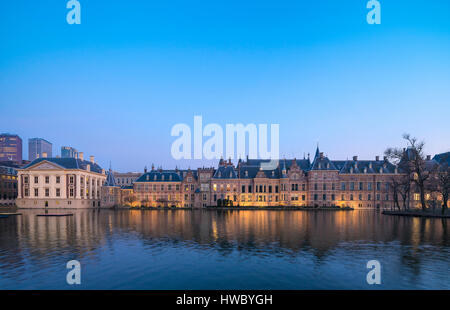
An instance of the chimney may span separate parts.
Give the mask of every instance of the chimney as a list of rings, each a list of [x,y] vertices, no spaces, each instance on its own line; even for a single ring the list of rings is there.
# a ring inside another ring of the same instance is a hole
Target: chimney
[[[428,160],[426,161],[430,161],[431,159],[431,155],[427,155],[426,159]]]
[[[379,156],[376,156],[376,161],[379,161]]]
[[[147,173],[147,167],[145,165],[144,169],[144,173]]]
[[[353,161],[357,161],[358,160],[358,156],[353,156]]]
[[[42,155],[43,158],[47,158],[47,153],[45,152],[43,152]]]
[[[319,155],[322,160],[324,156],[323,152],[320,152]]]
[[[90,158],[90,162],[94,164],[95,162],[95,157],[91,155]]]
[[[383,159],[385,161],[387,161],[387,156],[384,156]]]
[[[79,152],[79,158],[80,160],[84,160],[83,156],[83,152]]]

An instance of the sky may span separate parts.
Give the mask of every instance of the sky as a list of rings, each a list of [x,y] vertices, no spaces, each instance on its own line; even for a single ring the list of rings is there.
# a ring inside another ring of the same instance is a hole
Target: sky
[[[167,168],[183,168],[214,165],[217,161],[173,159],[170,146],[177,138],[170,135],[173,125],[184,123],[192,127],[195,114],[203,117],[203,124],[216,123],[225,128],[225,124],[279,124],[280,157],[291,158],[313,155],[317,144],[324,153],[333,159],[345,159],[357,155],[362,159],[372,159],[390,146],[405,146],[401,134],[408,133],[426,141],[426,153],[433,154],[450,151],[450,2],[446,0],[423,1],[381,0],[381,25],[368,25],[366,0],[317,1],[219,0],[121,1],[81,0],[81,25],[69,25],[66,21],[66,0],[0,1],[0,132],[18,133],[24,141],[24,159],[28,157],[28,138],[40,137],[52,142],[54,155],[60,154],[60,146],[68,145],[96,158],[100,165],[120,171],[142,171],[153,164]]]

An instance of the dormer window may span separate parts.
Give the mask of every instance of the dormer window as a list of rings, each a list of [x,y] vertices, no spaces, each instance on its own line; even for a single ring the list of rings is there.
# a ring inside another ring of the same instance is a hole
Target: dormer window
[[[367,168],[365,166],[364,171],[364,173],[367,173]]]
[[[272,176],[275,176],[275,172],[273,170],[272,172]]]
[[[157,175],[155,173],[154,178],[155,182],[157,179]]]
[[[170,182],[172,179],[172,175],[170,175],[169,178]]]
[[[248,171],[245,171],[245,176],[248,177]]]
[[[149,175],[147,175],[146,178],[147,181],[149,181]]]
[[[353,173],[353,167],[350,168],[350,173]]]

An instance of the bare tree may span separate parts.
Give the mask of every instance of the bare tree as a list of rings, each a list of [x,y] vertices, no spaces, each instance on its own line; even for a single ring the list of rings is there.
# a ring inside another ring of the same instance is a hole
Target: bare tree
[[[433,180],[431,187],[432,187],[432,191],[438,194],[442,200],[442,213],[446,212],[450,191],[450,168],[446,160],[440,164],[432,178]]]
[[[426,201],[425,197],[426,191],[426,181],[429,179],[431,172],[426,166],[426,158],[424,154],[424,147],[425,143],[423,141],[419,142],[416,137],[412,137],[408,134],[404,134],[403,137],[408,143],[408,147],[406,150],[401,148],[388,148],[385,152],[386,156],[396,162],[401,169],[406,173],[409,174],[409,178],[410,182],[414,183],[419,191],[422,210],[426,211]]]

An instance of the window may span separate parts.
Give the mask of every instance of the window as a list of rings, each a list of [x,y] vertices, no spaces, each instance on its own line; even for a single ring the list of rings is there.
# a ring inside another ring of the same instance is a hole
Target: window
[[[325,202],[326,199],[326,194],[323,194],[323,197],[322,197]]]
[[[371,198],[371,194],[368,194],[368,199],[370,202]]]
[[[56,179],[56,183],[58,183],[59,185],[60,181],[60,176],[57,176]]]
[[[302,201],[305,201],[306,198],[305,195],[302,195]]]
[[[70,188],[69,193],[70,197],[73,197],[74,195],[74,189],[72,188]]]
[[[325,183],[323,185],[323,190],[326,191],[327,189],[327,187]]]
[[[34,190],[34,196],[37,197],[39,196],[39,190],[40,189],[36,188]]]
[[[242,193],[245,193],[245,185],[242,185]]]
[[[278,193],[279,193],[279,187],[277,184],[275,187],[275,192]]]
[[[316,182],[314,185],[314,190],[318,190],[318,185]]]
[[[350,200],[353,201],[353,194],[350,194]]]
[[[60,197],[60,189],[58,188],[56,188],[56,196],[59,197]]]
[[[45,197],[49,197],[49,188],[45,188]]]
[[[25,197],[28,197],[29,195],[29,189],[27,188],[25,188],[24,193]]]
[[[314,194],[314,200],[318,200],[318,195],[316,194]]]
[[[381,183],[380,182],[376,182],[376,190],[378,190],[379,191],[381,187]]]
[[[363,182],[359,182],[359,190],[363,190]]]
[[[362,194],[359,194],[359,199],[360,201],[363,200]]]
[[[372,182],[368,182],[367,186],[368,188],[368,190],[372,190]]]
[[[335,198],[335,194],[332,194],[331,196],[331,200],[333,200],[334,202]]]
[[[34,183],[37,184],[39,183],[39,178],[40,177],[36,176],[34,178]]]
[[[24,177],[24,183],[27,184],[28,184],[29,180],[28,177]]]
[[[355,185],[354,182],[350,182],[350,190],[354,190],[355,187],[353,186]]]
[[[341,190],[346,190],[346,185],[343,181],[341,184]]]
[[[70,176],[69,181],[70,184],[73,184],[74,182],[74,177],[72,176]]]

